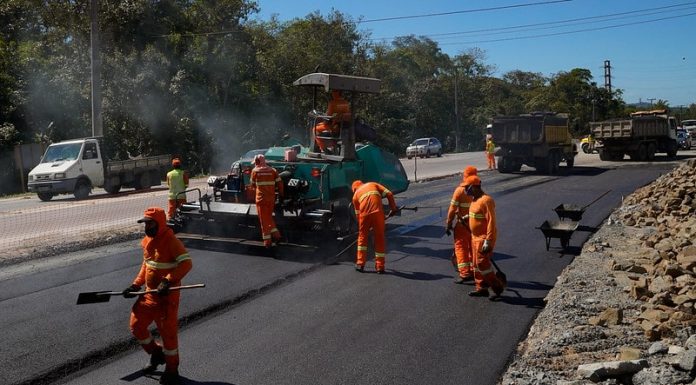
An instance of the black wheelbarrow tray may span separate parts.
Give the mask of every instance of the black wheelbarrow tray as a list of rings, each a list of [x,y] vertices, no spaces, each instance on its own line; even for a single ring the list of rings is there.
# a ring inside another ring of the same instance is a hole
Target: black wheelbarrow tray
[[[537,228],[541,230],[545,237],[546,250],[549,251],[550,242],[552,238],[558,238],[563,249],[567,248],[571,237],[573,233],[578,227],[579,223],[576,221],[553,221],[547,220],[542,225]]]
[[[561,204],[553,209],[557,214],[560,220],[568,219],[572,221],[580,221],[585,210],[585,207],[581,207],[577,205],[569,204]]]

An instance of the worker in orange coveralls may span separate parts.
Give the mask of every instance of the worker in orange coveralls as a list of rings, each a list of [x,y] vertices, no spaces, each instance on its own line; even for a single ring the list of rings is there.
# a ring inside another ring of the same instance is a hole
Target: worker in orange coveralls
[[[256,189],[255,201],[261,229],[264,245],[268,248],[272,247],[274,242],[278,242],[281,238],[281,234],[277,228],[273,216],[275,204],[275,192],[277,187],[279,194],[281,200],[284,194],[284,187],[281,179],[275,169],[267,165],[264,154],[257,154],[254,159],[255,166],[251,173],[250,180],[250,186]]]
[[[378,274],[383,274],[385,269],[386,240],[385,233],[385,216],[382,204],[382,199],[387,198],[391,209],[388,215],[390,217],[398,213],[398,209],[395,202],[393,195],[387,188],[378,183],[374,182],[363,183],[361,180],[355,180],[352,185],[352,189],[354,193],[352,201],[358,221],[357,257],[355,267],[357,271],[363,272],[368,248],[368,240],[370,229],[374,230],[375,256],[375,269]]]
[[[497,236],[495,206],[494,200],[481,189],[481,181],[478,176],[473,175],[465,178],[464,185],[466,193],[473,198],[469,209],[469,227],[472,237],[472,243],[471,247],[473,258],[474,268],[475,290],[469,293],[470,296],[481,297],[489,297],[488,287],[492,288],[495,294],[493,298],[499,297],[505,288],[505,283],[496,277],[491,261]]]
[[[168,198],[168,210],[167,214],[169,219],[173,219],[176,209],[183,204],[186,203],[186,195],[177,195],[186,190],[189,184],[189,176],[187,172],[181,169],[181,162],[179,158],[174,158],[172,161],[172,165],[173,169],[167,173],[166,177],[167,185],[169,189]]]
[[[454,249],[453,262],[458,272],[458,277],[454,282],[458,284],[474,280],[471,247],[471,233],[468,226],[468,217],[470,205],[472,198],[466,194],[464,183],[465,179],[472,175],[477,175],[477,169],[472,166],[467,166],[463,172],[463,177],[461,183],[456,187],[452,197],[448,211],[446,223],[446,231],[448,235],[454,230]]]
[[[132,293],[140,290],[143,285],[149,290],[157,289],[157,292],[139,296],[132,309],[130,320],[130,330],[143,348],[150,356],[149,364],[142,370],[147,373],[154,372],[160,364],[167,364],[159,383],[167,385],[179,384],[178,367],[179,363],[178,342],[178,311],[180,295],[178,291],[169,291],[169,286],[179,286],[182,279],[192,268],[192,263],[186,248],[167,225],[164,210],[158,207],[152,207],[145,210],[143,218],[136,222],[145,224],[145,236],[141,242],[144,259],[139,272],[132,285],[123,291],[123,296],[127,298],[135,297]],[[148,328],[154,320],[162,340],[161,346],[154,340]]]
[[[492,139],[492,136],[488,135],[486,143],[486,147],[485,149],[487,158],[488,168],[489,169],[494,169],[496,168],[495,161],[495,145]]]
[[[328,103],[326,115],[332,117],[327,121],[321,121],[315,125],[315,138],[320,151],[331,154],[337,152],[336,146],[338,138],[340,138],[340,131],[344,123],[350,122],[350,106],[348,101],[343,98],[340,91],[334,90],[332,93],[332,100]]]

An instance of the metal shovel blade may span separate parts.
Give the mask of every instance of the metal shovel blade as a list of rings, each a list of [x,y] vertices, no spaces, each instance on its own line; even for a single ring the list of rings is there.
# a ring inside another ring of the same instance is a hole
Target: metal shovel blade
[[[96,292],[87,292],[79,293],[76,305],[84,304],[97,303],[109,302],[111,296],[116,295],[121,295],[121,292],[103,291]]]

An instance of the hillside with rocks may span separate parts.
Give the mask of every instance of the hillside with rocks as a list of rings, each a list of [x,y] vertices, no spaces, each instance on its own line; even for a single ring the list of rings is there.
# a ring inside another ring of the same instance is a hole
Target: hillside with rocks
[[[585,245],[581,253],[562,273],[545,299],[546,305],[533,324],[527,338],[519,344],[512,361],[500,381],[501,385],[558,385],[619,384],[649,385],[696,384],[696,287],[696,161],[692,159],[626,198]]]

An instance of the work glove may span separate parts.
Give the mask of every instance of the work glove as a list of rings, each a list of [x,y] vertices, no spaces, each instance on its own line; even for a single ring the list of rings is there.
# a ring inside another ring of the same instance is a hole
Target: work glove
[[[450,236],[452,232],[453,228],[451,223],[448,223],[446,227],[446,231],[445,232],[447,236]]]
[[[481,248],[481,252],[485,253],[489,251],[490,249],[490,244],[489,240],[485,239]]]
[[[132,293],[140,291],[141,287],[137,285],[133,284],[127,288],[122,291],[122,294],[124,298],[132,298],[138,296],[135,294]]]
[[[161,296],[165,296],[169,294],[170,283],[168,279],[164,278],[158,286],[157,289],[157,294]]]

